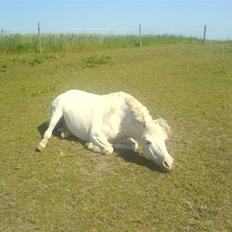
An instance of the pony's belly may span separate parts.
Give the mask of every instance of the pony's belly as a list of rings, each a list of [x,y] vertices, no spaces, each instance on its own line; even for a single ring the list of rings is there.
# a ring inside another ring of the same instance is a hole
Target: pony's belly
[[[90,124],[88,119],[88,115],[82,114],[83,115],[78,114],[74,114],[70,113],[66,114],[64,112],[64,119],[67,127],[72,134],[78,138],[84,141],[88,141],[89,139],[90,130],[91,124]]]

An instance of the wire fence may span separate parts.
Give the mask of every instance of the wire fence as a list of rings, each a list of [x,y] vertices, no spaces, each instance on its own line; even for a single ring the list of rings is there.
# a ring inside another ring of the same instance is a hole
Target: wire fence
[[[200,42],[205,43],[208,38],[207,26],[203,25],[199,27],[192,28],[191,32],[188,33],[184,32],[178,32],[173,28],[169,28],[164,34],[164,29],[161,30],[157,25],[156,31],[152,28],[144,27],[140,24],[133,28],[84,28],[86,29],[78,28],[67,28],[59,32],[59,30],[50,30],[44,26],[38,23],[33,30],[26,30],[26,28],[16,28],[9,30],[2,27],[0,33],[0,51],[31,50],[35,50],[40,53],[45,50],[55,50],[70,49],[88,47],[124,47],[145,46],[159,42],[160,43],[175,43],[176,41],[191,42]]]
[[[190,28],[183,25],[176,25],[176,27],[169,26],[163,27],[160,25],[154,25],[154,27],[148,27],[144,25],[140,24],[134,27],[86,27],[82,28],[82,27],[59,28],[49,28],[45,25],[41,24],[41,32],[45,34],[92,34],[115,35],[137,35],[140,31],[142,35],[163,35],[163,34],[167,35],[184,36],[191,37],[202,38],[202,34],[204,25],[197,25]],[[3,27],[5,26],[0,27],[2,35],[11,34],[33,34],[37,33],[37,27],[36,24],[34,28],[19,27],[17,28],[9,28]]]

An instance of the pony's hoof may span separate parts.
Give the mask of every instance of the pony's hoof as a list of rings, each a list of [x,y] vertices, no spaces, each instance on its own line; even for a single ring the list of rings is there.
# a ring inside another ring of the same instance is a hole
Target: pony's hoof
[[[91,142],[87,142],[85,145],[86,148],[90,150],[93,150],[94,148],[94,144]]]
[[[63,133],[62,131],[60,135],[62,139],[65,139],[66,137],[64,131]]]
[[[40,144],[39,143],[36,147],[36,151],[41,152],[43,151],[44,147]]]

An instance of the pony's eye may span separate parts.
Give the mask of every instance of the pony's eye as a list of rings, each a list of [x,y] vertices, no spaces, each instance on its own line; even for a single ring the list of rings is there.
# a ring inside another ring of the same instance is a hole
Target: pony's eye
[[[152,144],[150,141],[146,140],[145,141],[146,145],[148,146]]]

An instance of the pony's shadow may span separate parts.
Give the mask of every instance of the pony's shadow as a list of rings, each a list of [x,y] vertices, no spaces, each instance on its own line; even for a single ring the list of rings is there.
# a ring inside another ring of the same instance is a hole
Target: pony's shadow
[[[50,122],[45,122],[43,123],[37,127],[38,132],[39,131],[41,138],[42,139],[44,134],[48,127],[49,123]],[[62,121],[58,122],[58,123],[54,129],[52,133],[53,134],[51,135],[56,137],[61,138],[59,129],[62,123]],[[83,146],[85,143],[83,141],[72,135],[71,135],[67,138],[64,139],[67,140],[81,143]]]
[[[160,171],[158,167],[151,161],[142,156],[140,153],[133,151],[117,149],[115,152],[116,152],[117,156],[118,156],[124,160],[129,163],[134,163],[138,165],[143,166],[153,171]]]
[[[137,152],[126,150],[116,149],[115,152],[117,156],[129,163],[134,163],[138,165],[146,167],[151,170],[154,171],[160,171],[158,167],[151,161],[150,161]],[[48,122],[45,122],[40,125],[37,128],[41,136],[41,138],[43,137],[44,133],[48,127]],[[74,136],[70,136],[69,138],[65,138],[70,141],[74,141],[82,144],[83,146],[85,143],[83,141]],[[58,124],[53,131],[53,136],[61,138],[60,137],[60,133],[58,129],[60,125]]]
[[[44,133],[48,127],[49,122],[45,122],[43,123],[37,127],[37,129],[40,134],[41,138],[43,137]]]
[[[49,123],[48,121],[47,121],[43,123],[37,127],[37,129],[39,132],[41,136],[41,138],[42,138],[44,134],[48,127]],[[60,137],[59,134],[58,128],[60,127],[62,122],[60,122],[62,121],[58,122],[52,133],[52,135],[56,137]]]

